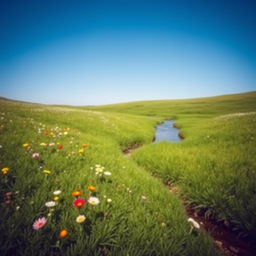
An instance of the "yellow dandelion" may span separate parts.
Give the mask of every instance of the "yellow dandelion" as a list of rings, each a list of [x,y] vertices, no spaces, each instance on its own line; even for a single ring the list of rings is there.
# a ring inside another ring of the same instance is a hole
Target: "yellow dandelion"
[[[9,168],[7,167],[3,167],[5,168],[1,168],[3,169],[1,170],[4,175],[5,175],[9,172]]]
[[[49,174],[51,173],[51,171],[46,169],[42,171],[44,172],[42,173]]]
[[[25,148],[29,147],[29,142],[28,144],[27,142],[23,144],[24,149]]]
[[[59,196],[54,196],[53,200],[56,201],[60,200],[59,199]]]
[[[84,153],[84,149],[79,149],[78,152],[79,153],[81,154]]]

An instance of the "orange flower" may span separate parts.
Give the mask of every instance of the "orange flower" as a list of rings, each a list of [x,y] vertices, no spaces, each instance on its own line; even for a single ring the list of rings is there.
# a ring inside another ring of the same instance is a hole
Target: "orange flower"
[[[60,239],[61,238],[64,238],[68,236],[68,231],[66,229],[62,229],[59,234]]]
[[[85,148],[89,146],[89,144],[84,144],[86,143],[82,144],[82,148],[83,146]]]
[[[63,145],[61,144],[57,144],[57,149],[62,149],[63,147]]]
[[[78,191],[73,191],[72,194],[72,196],[77,196],[75,197],[81,196],[81,192],[77,190]]]
[[[89,187],[88,185],[88,190],[92,192],[96,191],[96,187],[92,185],[90,185]]]

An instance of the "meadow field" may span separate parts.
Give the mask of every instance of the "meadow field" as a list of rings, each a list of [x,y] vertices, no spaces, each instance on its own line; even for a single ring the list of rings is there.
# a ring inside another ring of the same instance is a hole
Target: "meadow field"
[[[256,238],[256,92],[207,98],[180,100],[146,101],[91,107],[80,107],[32,104],[0,98],[0,153],[1,215],[0,228],[1,236],[0,255],[101,255],[140,256],[144,255],[201,256],[221,255],[210,235],[202,227],[198,228],[189,221],[184,206],[184,202],[199,213],[220,223],[242,237]],[[168,119],[175,119],[183,140],[178,143],[152,143],[156,124]],[[163,183],[171,184],[179,190],[179,195],[170,192]],[[139,147],[128,157],[122,153],[135,145]]]

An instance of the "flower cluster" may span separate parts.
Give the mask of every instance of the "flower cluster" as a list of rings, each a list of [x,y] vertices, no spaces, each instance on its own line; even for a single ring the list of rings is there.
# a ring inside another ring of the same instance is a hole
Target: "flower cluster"
[[[96,164],[95,167],[95,174],[100,177],[112,176],[111,175],[112,173],[108,171],[105,171],[105,167],[102,166],[98,164]]]

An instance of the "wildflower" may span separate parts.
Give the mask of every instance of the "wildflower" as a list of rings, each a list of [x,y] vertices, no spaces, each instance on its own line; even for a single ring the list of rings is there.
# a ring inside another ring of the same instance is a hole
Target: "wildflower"
[[[88,202],[89,204],[93,205],[97,205],[101,202],[100,201],[97,197],[89,197]]]
[[[74,206],[78,208],[80,208],[85,204],[85,200],[80,198],[78,199],[76,199],[73,203]]]
[[[45,225],[47,221],[48,220],[44,217],[38,219],[34,222],[33,227],[34,230],[38,230],[41,229],[44,225],[45,227]]]
[[[104,174],[106,176],[111,176],[111,172],[107,171],[105,171]]]
[[[68,231],[66,229],[62,229],[59,234],[60,239],[61,238],[64,238],[68,236]]]
[[[16,210],[17,212],[20,208],[20,206],[16,206]]]
[[[141,194],[141,199],[144,200],[148,199],[145,197],[147,196],[142,195]]]
[[[112,201],[112,199],[108,198],[107,201],[109,203],[113,202]]]
[[[193,227],[197,229],[201,228],[200,227],[199,223],[197,222],[192,218],[188,218],[188,222],[192,225],[190,226]]]
[[[45,203],[45,206],[49,208],[52,207],[56,206],[56,202],[52,201],[49,201]]]
[[[5,201],[5,205],[6,203],[7,205],[11,203],[11,199],[10,201],[9,199]]]
[[[48,144],[50,147],[55,145],[56,144],[52,142]]]
[[[32,156],[32,158],[39,158],[40,156],[40,154],[38,153],[33,153]]]
[[[89,187],[88,185],[88,190],[92,192],[96,191],[96,187],[92,185],[90,185]]]
[[[61,190],[57,190],[53,192],[53,195],[57,195],[56,196],[61,194]]]
[[[57,149],[62,149],[63,147],[63,145],[58,143],[57,145]]]
[[[9,172],[9,168],[7,167],[3,167],[5,168],[1,168],[3,169],[1,170],[4,175],[5,175]]]
[[[52,173],[51,172],[50,170],[45,170],[47,169],[43,170],[43,173],[48,174]]]
[[[84,149],[79,149],[78,152],[79,153],[81,154],[84,153]]]
[[[79,223],[83,223],[85,221],[86,217],[84,215],[80,215],[76,218],[76,222]]]
[[[0,145],[0,149],[4,146]]]
[[[59,196],[54,196],[53,200],[56,201],[60,200],[59,199]]]
[[[166,223],[162,222],[161,225],[162,227],[166,227]]]
[[[77,196],[81,196],[81,193],[78,189],[77,191],[73,191],[72,194],[72,196],[79,197]]]
[[[39,144],[41,145],[39,146],[46,146],[47,144],[43,142]]]
[[[29,142],[28,144],[27,142],[23,144],[24,149],[25,148],[28,148],[29,146]]]
[[[6,192],[5,195],[8,199],[10,196],[11,198],[12,192]]]
[[[89,146],[89,144],[84,144],[86,143],[82,144],[82,148],[83,146],[85,148]]]

